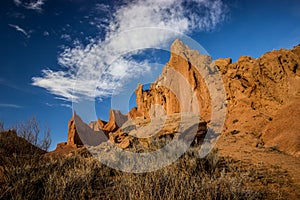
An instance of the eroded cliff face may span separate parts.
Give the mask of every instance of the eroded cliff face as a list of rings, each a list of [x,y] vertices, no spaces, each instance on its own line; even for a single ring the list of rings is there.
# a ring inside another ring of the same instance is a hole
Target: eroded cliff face
[[[201,75],[201,68],[204,65],[209,65],[211,61],[211,57],[199,54],[199,52],[191,49],[180,41],[176,40],[171,46],[171,53],[170,60],[163,69],[161,76],[151,85],[149,90],[143,90],[143,85],[138,85],[136,92],[137,111],[142,114],[145,118],[149,118],[152,115],[156,116],[155,110],[150,107],[156,104],[162,106],[164,111],[167,115],[182,112],[190,112],[199,113],[202,118],[206,120],[209,120],[211,112],[210,97],[207,87]],[[194,104],[187,97],[195,95],[197,99],[191,99],[195,101],[194,105],[197,105],[197,108],[189,107]],[[164,80],[169,79],[168,82]]]
[[[283,49],[269,52],[257,59],[245,56],[240,57],[235,63],[231,63],[231,59],[219,59],[214,62],[218,67],[223,78],[228,104],[228,113],[225,130],[224,131],[230,131],[237,128],[241,129],[246,128],[249,132],[253,132],[256,134],[261,134],[261,128],[273,118],[283,105],[300,97],[300,87],[299,85],[300,71],[299,67],[300,63],[300,55],[299,53],[300,45],[291,50],[287,50]]]
[[[242,56],[235,63],[231,63],[231,58],[219,59],[215,61],[215,65],[217,65],[223,78],[227,99],[227,116],[223,132],[225,134],[235,134],[241,132],[255,135],[257,137],[262,139],[262,143],[268,146],[277,146],[278,149],[294,155],[300,155],[300,123],[295,123],[295,112],[299,110],[294,106],[299,105],[300,99],[300,47],[299,45],[290,50],[283,49],[268,52],[259,58],[253,58],[246,56]]]
[[[96,122],[92,122],[88,125],[95,131],[102,130],[112,142],[123,148],[129,147],[133,141],[132,137],[128,137],[129,132],[119,128],[129,119],[135,121],[135,129],[139,129],[151,123],[151,118],[159,118],[167,115],[169,120],[159,132],[158,137],[165,135],[172,135],[172,138],[177,132],[168,129],[178,126],[178,113],[190,112],[201,116],[201,129],[200,133],[197,137],[202,138],[205,133],[206,125],[211,120],[211,96],[201,71],[204,67],[218,68],[223,82],[226,94],[226,99],[227,115],[222,133],[223,135],[243,133],[250,134],[262,139],[262,143],[276,145],[282,150],[294,155],[299,155],[300,138],[299,135],[300,125],[292,123],[293,133],[291,133],[288,126],[280,126],[285,128],[279,130],[270,127],[273,120],[279,123],[281,121],[286,123],[289,119],[289,116],[281,116],[285,109],[294,109],[295,102],[299,102],[300,98],[300,47],[299,45],[290,50],[283,49],[269,52],[258,58],[253,58],[246,56],[242,56],[233,64],[230,58],[217,59],[213,63],[209,56],[199,54],[199,52],[190,49],[180,41],[176,40],[171,47],[171,53],[170,60],[163,69],[161,76],[152,84],[148,90],[143,90],[143,85],[139,84],[136,90],[136,98],[137,108],[133,108],[128,114],[124,115],[118,111],[110,110],[110,118],[108,122],[101,121],[100,119]],[[68,144],[81,144],[74,131],[73,125],[70,120],[69,131]],[[287,148],[287,140],[278,139],[286,136],[294,138]],[[138,140],[144,144],[145,140]],[[153,126],[159,125],[152,122]],[[149,145],[149,140],[146,140],[147,145]],[[292,120],[296,120],[294,115]]]

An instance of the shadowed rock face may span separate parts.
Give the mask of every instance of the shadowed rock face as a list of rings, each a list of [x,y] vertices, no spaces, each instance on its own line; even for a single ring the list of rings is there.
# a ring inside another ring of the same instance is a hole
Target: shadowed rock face
[[[119,110],[116,110],[110,109],[110,117],[108,122],[104,121],[103,121],[100,119],[96,120],[98,121],[93,121],[89,123],[90,128],[94,130],[95,131],[104,131],[105,134],[108,135],[108,133],[113,132],[115,131],[125,123],[128,119],[128,115],[126,115],[122,114]],[[133,109],[131,113],[131,115],[136,117],[138,115],[134,109]]]
[[[68,136],[67,145],[75,146],[82,145],[83,145],[83,142],[81,140],[79,135],[78,134],[75,124],[75,118],[76,114],[74,113],[73,117],[69,120],[68,125]]]
[[[127,115],[123,115],[119,110],[112,110],[111,108],[110,112],[110,116],[109,120],[105,126],[104,125],[103,130],[109,132],[113,132],[115,131],[126,122],[128,118]]]
[[[270,131],[271,121],[275,118],[278,122],[282,118],[288,119],[290,116],[281,116],[286,105],[292,104],[300,99],[300,47],[299,45],[290,50],[283,49],[269,52],[258,58],[252,58],[248,56],[241,56],[234,64],[230,58],[224,58],[218,59],[211,63],[211,57],[199,54],[196,50],[191,50],[178,39],[171,45],[171,53],[170,60],[163,69],[161,76],[152,84],[148,90],[143,90],[143,85],[139,84],[136,90],[136,99],[137,107],[132,109],[127,115],[123,115],[120,111],[110,110],[110,118],[108,122],[101,121],[100,119],[96,122],[92,122],[88,125],[95,131],[102,130],[110,139],[114,143],[118,144],[122,148],[127,148],[132,142],[128,134],[124,129],[120,129],[129,118],[135,122],[135,131],[147,124],[151,124],[151,119],[156,119],[166,116],[172,116],[173,124],[178,124],[176,114],[188,111],[194,114],[199,114],[205,122],[209,122],[211,115],[211,97],[205,82],[201,75],[203,67],[218,68],[223,81],[226,93],[227,116],[223,130],[223,135],[234,134],[241,132],[250,133],[261,139],[267,144],[274,144],[274,142],[285,151],[287,151],[283,144],[287,140],[275,139],[271,135]],[[68,144],[81,144],[76,135],[76,129],[71,121],[69,123],[69,131]],[[170,131],[167,127],[172,127],[169,120],[156,136],[160,137],[163,135],[172,135],[177,130]],[[296,139],[293,144],[289,143],[293,149],[288,148],[288,152],[294,155],[299,155],[299,140]],[[289,130],[287,129],[273,133],[278,138],[283,138]],[[185,102],[184,98],[195,93],[195,98]],[[159,124],[152,120],[152,129],[157,129]],[[140,142],[149,143],[148,139],[139,139]],[[294,130],[299,130],[298,125],[293,125]],[[139,125],[140,121],[145,121],[143,126]],[[203,137],[203,130],[200,135]],[[206,124],[200,127],[206,127]],[[295,135],[300,133],[296,131]],[[125,130],[129,127],[125,126]]]

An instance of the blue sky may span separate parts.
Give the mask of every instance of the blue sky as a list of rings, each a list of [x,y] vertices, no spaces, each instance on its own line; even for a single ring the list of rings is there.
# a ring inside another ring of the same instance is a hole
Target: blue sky
[[[72,114],[71,99],[79,96],[91,99],[92,94],[96,94],[96,113],[99,118],[106,119],[111,103],[109,97],[112,91],[103,89],[108,85],[108,89],[125,87],[123,81],[151,70],[143,58],[147,61],[151,60],[151,56],[161,55],[158,59],[162,65],[155,72],[159,72],[164,62],[168,61],[168,52],[145,53],[137,59],[131,54],[126,57],[122,57],[108,72],[101,71],[101,66],[106,58],[101,52],[106,47],[114,50],[121,47],[105,43],[109,37],[115,37],[117,33],[130,28],[145,26],[157,26],[164,28],[173,29],[188,35],[202,45],[213,58],[230,57],[235,61],[242,55],[257,57],[270,50],[284,48],[291,48],[300,43],[300,0],[282,0],[240,1],[236,0],[226,1],[217,0],[213,1],[194,0],[187,3],[183,0],[177,1],[183,3],[179,7],[166,0],[162,5],[158,5],[148,0],[126,1],[42,0],[31,1],[19,0],[2,0],[1,4],[0,23],[1,28],[0,37],[0,53],[1,57],[0,78],[0,119],[9,127],[32,116],[36,116],[40,123],[42,129],[45,123],[50,129],[53,141],[52,150],[58,142],[67,141],[67,123]],[[85,68],[92,70],[98,70],[97,78],[103,72],[103,78],[94,80],[93,73],[88,76],[83,76],[76,81],[87,87],[78,87],[75,95],[69,91],[75,76],[73,70],[77,71]],[[98,92],[93,93],[93,88],[89,88],[89,81],[92,86],[94,82],[100,83]],[[114,105],[118,104],[123,99],[116,99]],[[159,14],[153,15],[152,7]],[[165,17],[166,10],[171,13]],[[149,42],[150,47],[155,40]]]

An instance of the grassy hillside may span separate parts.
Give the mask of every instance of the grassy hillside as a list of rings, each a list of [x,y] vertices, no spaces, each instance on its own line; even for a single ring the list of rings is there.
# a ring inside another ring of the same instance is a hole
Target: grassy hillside
[[[154,172],[139,174],[124,173],[110,168],[100,163],[96,160],[83,148],[66,155],[37,154],[16,152],[12,155],[3,151],[0,153],[0,199],[280,199],[287,195],[284,186],[288,186],[289,179],[288,174],[279,181],[274,178],[281,170],[274,168],[271,173],[266,170],[262,170],[262,166],[246,166],[241,162],[234,161],[228,158],[218,156],[218,150],[213,150],[205,159],[198,159],[196,155],[196,148],[191,149],[177,161],[171,165],[160,170]]]

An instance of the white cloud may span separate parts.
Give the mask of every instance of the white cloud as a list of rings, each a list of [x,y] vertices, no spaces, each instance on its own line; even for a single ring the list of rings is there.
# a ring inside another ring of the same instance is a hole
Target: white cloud
[[[9,108],[22,108],[22,106],[14,104],[12,104],[0,103],[0,107]]]
[[[20,1],[22,0],[13,0],[16,6],[22,6],[27,9],[32,10],[39,12],[42,12],[43,8],[42,10],[42,7],[45,3],[46,0],[34,0],[27,3],[25,2]]]
[[[35,0],[37,1],[32,1],[28,3],[24,3],[24,8],[37,11],[37,12],[41,12],[42,10],[42,6],[44,5],[45,1],[46,0]]]
[[[60,104],[60,106],[72,109],[72,105],[68,104]]]
[[[53,104],[46,102],[45,105],[49,107],[53,107]]]
[[[67,41],[71,41],[71,36],[68,34],[62,34],[60,38],[66,40]]]
[[[22,3],[20,0],[13,0],[16,6],[20,6]]]
[[[102,3],[96,3],[95,7],[95,11],[96,10],[100,12],[106,12],[110,11],[110,6]]]
[[[47,31],[44,31],[43,34],[43,36],[49,36],[51,34]]]
[[[23,34],[28,38],[30,37],[30,34],[24,30],[24,29],[17,25],[12,24],[8,24],[9,26],[13,28],[17,31],[21,32]]]
[[[158,34],[156,30],[148,27],[172,30],[177,32],[186,34],[195,31],[205,31],[214,29],[224,18],[224,6],[221,0],[164,0],[160,1],[146,0],[135,0],[133,1],[128,1],[117,9],[110,20],[106,29],[106,34],[103,40],[94,39],[86,46],[76,43],[74,48],[65,48],[63,53],[61,53],[58,59],[59,64],[64,67],[61,71],[43,70],[43,77],[32,77],[33,85],[45,88],[51,93],[60,97],[68,101],[77,100],[80,98],[92,98],[96,97],[101,98],[109,95],[115,90],[122,89],[123,84],[130,78],[139,76],[152,70],[146,62],[138,62],[119,55],[123,55],[127,52],[129,56],[139,51],[129,52],[128,51],[142,47],[152,47],[166,42],[175,36],[163,31]],[[107,8],[101,4],[100,9]],[[134,29],[134,32],[127,31]]]
[[[65,103],[55,104],[50,103],[46,102],[45,105],[49,107],[56,107],[61,106],[59,107],[64,107],[72,109],[72,105],[70,104]]]

